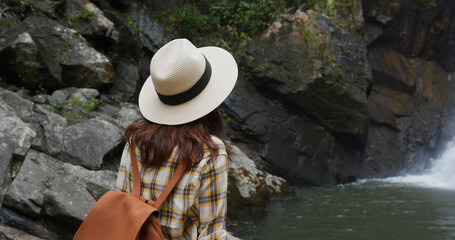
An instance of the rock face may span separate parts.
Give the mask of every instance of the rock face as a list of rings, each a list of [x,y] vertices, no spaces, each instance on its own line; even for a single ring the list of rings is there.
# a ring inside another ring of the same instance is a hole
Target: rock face
[[[238,84],[224,106],[225,112],[235,121],[234,127],[247,134],[246,138],[259,142],[257,145],[260,156],[272,172],[286,178],[296,185],[322,185],[336,183],[341,179],[354,178],[358,175],[358,159],[362,152],[368,136],[368,110],[367,93],[372,81],[367,55],[366,46],[358,36],[336,25],[334,19],[329,19],[316,12],[309,11],[283,16],[277,21],[261,36],[251,43],[247,50],[246,62],[252,74],[251,79],[252,86]]]
[[[317,119],[324,127],[335,135],[351,138],[354,145],[365,141],[367,134],[367,108],[366,91],[372,79],[368,63],[366,48],[361,39],[355,35],[339,28],[321,15],[313,11],[308,11],[290,16],[284,16],[270,27],[265,34],[255,41],[247,51],[247,62],[253,74],[253,83],[259,91],[266,91],[296,111]]]
[[[408,1],[370,1],[364,7],[365,15],[369,17],[368,25],[379,29],[383,33],[376,36],[369,45],[368,56],[372,70],[374,82],[368,101],[370,119],[369,132],[364,161],[362,165],[361,177],[381,177],[396,174],[399,170],[418,171],[423,169],[429,164],[428,160],[438,154],[438,149],[443,143],[452,139],[455,133],[453,118],[453,97],[454,87],[451,80],[451,74],[453,70],[453,57],[449,57],[451,50],[450,45],[452,41],[449,33],[454,25],[450,20],[448,11],[452,7],[453,3],[449,1],[412,3]],[[377,25],[377,21],[388,24],[384,26]],[[406,29],[416,29],[413,33]],[[386,7],[393,5],[393,9]],[[405,32],[409,34],[399,34]]]
[[[423,170],[444,142],[452,139],[455,134],[454,112],[450,106],[454,105],[451,58],[447,55],[452,51],[450,32],[453,27],[449,12],[453,3],[446,1],[423,1],[416,4],[411,1],[364,1],[362,9],[352,5],[350,10],[337,7],[332,11],[316,3],[314,10],[301,11],[292,15],[284,15],[248,46],[244,59],[250,74],[247,84],[239,83],[223,108],[234,130],[235,140],[247,143],[252,151],[256,151],[265,168],[297,185],[319,185],[348,182],[360,177],[382,177],[394,175],[402,171]],[[357,17],[366,15],[365,23]]]

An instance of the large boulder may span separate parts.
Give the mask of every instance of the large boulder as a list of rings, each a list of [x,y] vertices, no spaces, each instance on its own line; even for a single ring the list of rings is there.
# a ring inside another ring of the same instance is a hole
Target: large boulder
[[[96,88],[100,89],[108,87],[112,85],[114,80],[114,70],[109,60],[102,54],[98,52],[88,44],[85,38],[75,31],[49,18],[43,17],[30,16],[23,21],[27,27],[30,34],[36,43],[42,55],[46,57],[46,63],[50,69],[60,69],[62,82],[64,86],[70,86]]]
[[[90,169],[97,169],[101,168],[103,161],[106,157],[110,157],[109,152],[114,149],[119,148],[123,140],[123,133],[121,129],[113,124],[102,120],[90,119],[89,120],[67,127],[63,133],[63,145],[62,160],[64,161],[83,166]]]
[[[8,32],[4,33],[17,37],[14,41],[8,42],[4,42],[4,46],[0,48],[0,75],[6,77],[6,79],[33,90],[39,90],[40,88],[51,89],[55,89],[63,86],[63,82],[61,74],[61,68],[58,63],[41,52],[38,45],[32,37],[31,33],[20,28],[19,33],[20,34]],[[4,25],[0,25],[0,29],[6,26]]]
[[[44,194],[46,187],[45,183],[57,173],[59,172],[62,162],[52,158],[42,153],[37,152],[33,150],[30,150],[26,157],[18,174],[9,188],[5,198],[4,204],[17,211],[29,216],[36,217],[41,214],[43,202]]]

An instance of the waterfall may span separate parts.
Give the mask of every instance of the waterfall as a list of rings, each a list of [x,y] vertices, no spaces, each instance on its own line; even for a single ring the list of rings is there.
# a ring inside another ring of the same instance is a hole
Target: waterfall
[[[424,174],[418,175],[409,175],[398,177],[392,177],[383,180],[387,182],[410,184],[426,187],[447,189],[451,190],[455,190],[455,138],[452,141],[448,143],[446,148],[442,154],[438,159],[432,159],[432,165]]]

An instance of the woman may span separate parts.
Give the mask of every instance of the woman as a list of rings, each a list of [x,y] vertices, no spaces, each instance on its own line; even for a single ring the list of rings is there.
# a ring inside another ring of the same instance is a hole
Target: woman
[[[177,39],[170,42],[157,51],[151,61],[150,69],[151,75],[144,84],[139,95],[139,108],[145,119],[128,127],[125,134],[128,141],[122,157],[117,180],[117,187],[119,191],[130,192],[132,188],[132,183],[129,146],[135,146],[142,183],[141,195],[150,200],[155,201],[171,178],[179,164],[184,164],[186,171],[160,209],[160,223],[165,239],[226,239],[227,234],[225,228],[227,181],[227,152],[222,140],[224,135],[223,131],[222,118],[217,108],[231,92],[236,82],[238,70],[234,58],[226,51],[217,47],[196,48],[192,43],[185,39]]]

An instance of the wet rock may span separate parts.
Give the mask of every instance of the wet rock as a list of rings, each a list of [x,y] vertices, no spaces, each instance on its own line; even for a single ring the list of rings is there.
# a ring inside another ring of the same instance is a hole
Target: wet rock
[[[366,16],[382,15],[387,16],[385,21],[380,18],[373,18],[372,22],[376,20],[386,23],[384,32],[374,45],[389,48],[407,57],[416,58],[420,58],[427,61],[435,61],[441,65],[447,72],[452,72],[455,65],[455,61],[453,58],[453,52],[454,44],[452,35],[455,25],[451,18],[452,14],[451,10],[455,7],[455,2],[451,1],[403,1],[393,0],[381,1],[375,0],[373,1],[365,1],[364,7]],[[416,29],[411,32],[410,29]]]
[[[436,150],[440,140],[440,130],[445,124],[443,118],[444,112],[449,112],[454,101],[451,97],[453,89],[450,85],[449,76],[437,63],[415,58],[409,58],[390,49],[385,48],[375,48],[370,51],[369,56],[373,67],[374,85],[368,98],[370,119],[375,125],[371,125],[369,131],[366,162],[372,169],[366,171],[367,176],[374,176],[374,172],[379,177],[393,175],[403,169],[409,169],[421,170],[427,165],[432,153]],[[387,157],[382,153],[388,153]]]
[[[394,174],[405,166],[405,158],[401,149],[402,143],[400,136],[400,132],[392,128],[370,123],[369,128],[368,144],[366,147],[366,154],[368,157],[362,161],[361,165],[360,178],[365,178],[386,177]]]
[[[98,169],[102,166],[104,157],[114,148],[122,142],[123,138],[123,133],[120,128],[108,122],[100,120],[89,119],[87,121],[67,127],[63,134],[63,138],[64,146],[62,154],[62,159],[63,161],[86,167],[90,169]]]
[[[45,17],[30,16],[24,20],[24,24],[28,27],[30,34],[37,42],[40,51],[44,55],[48,56],[48,62],[52,62],[53,66],[61,68],[61,75],[64,85],[99,89],[108,87],[112,85],[114,78],[114,73],[112,65],[106,57],[88,45],[87,41],[80,34],[73,30],[66,27],[55,21]]]
[[[415,92],[416,84],[417,75],[414,69],[408,60],[405,56],[397,53],[389,49],[373,49],[368,52],[369,59],[372,69],[374,76],[374,83],[411,95]]]
[[[411,116],[414,111],[414,104],[411,96],[408,95],[389,88],[382,87],[379,85],[374,85],[368,99],[369,103],[369,108],[370,118],[377,123],[386,124],[393,128],[398,129],[397,122],[400,117]]]

